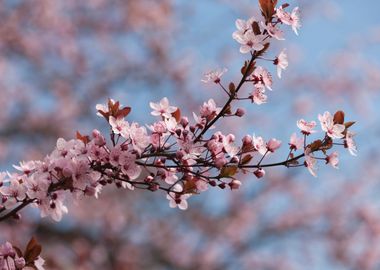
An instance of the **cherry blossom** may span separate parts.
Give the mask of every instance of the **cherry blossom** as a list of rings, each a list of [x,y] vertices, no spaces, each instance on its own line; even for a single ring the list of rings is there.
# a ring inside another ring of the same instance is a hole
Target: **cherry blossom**
[[[170,106],[169,101],[167,97],[162,98],[159,103],[155,103],[151,102],[149,104],[150,106],[154,111],[151,112],[152,115],[157,116],[163,116],[167,118],[171,117],[171,114],[175,112],[177,109],[178,108],[174,106]]]
[[[261,155],[265,155],[267,153],[268,149],[267,150],[267,145],[262,137],[256,137],[254,134],[252,138],[253,145],[257,152],[258,151]]]
[[[236,27],[237,29],[232,35],[232,36],[235,40],[242,39],[245,33],[252,30],[252,23],[256,20],[254,19],[256,18],[252,17],[246,21],[242,19],[237,19],[235,22]]]
[[[244,54],[248,53],[252,51],[259,51],[263,49],[264,47],[266,35],[257,35],[251,31],[247,31],[244,35],[240,36],[236,36],[235,39],[237,42],[241,44],[240,51],[240,52]]]
[[[316,123],[317,122],[313,121],[308,122],[303,119],[301,119],[297,121],[297,125],[298,127],[304,135],[309,135],[316,132],[314,129],[316,127]]]
[[[353,138],[355,134],[355,133],[351,131],[347,131],[346,133],[345,140],[345,147],[347,148],[351,155],[356,156],[357,154],[357,149],[356,144]]]
[[[290,144],[289,142],[290,148],[291,149],[298,150],[303,148],[304,142],[304,138],[298,138],[296,133],[293,133],[290,138]]]
[[[126,137],[128,132],[129,126],[128,122],[127,122],[122,118],[121,117],[117,118],[110,116],[109,121],[110,124],[114,133],[121,136]]]
[[[275,60],[274,59],[274,63],[277,67],[277,74],[280,79],[281,77],[282,70],[285,70],[288,66],[287,53],[286,55],[285,50],[282,50]]]
[[[178,184],[175,184],[172,189],[174,192],[169,192],[169,193],[166,197],[169,201],[169,205],[171,208],[175,208],[177,207],[182,210],[186,210],[188,208],[188,204],[186,200],[192,195],[188,194],[182,195],[178,195],[175,192],[182,192],[183,190],[182,186]]]
[[[280,7],[276,9],[276,15],[282,23],[291,26],[296,35],[298,35],[298,30],[301,26],[300,19],[299,8],[297,7],[295,7],[291,13],[285,12],[281,5]]]
[[[342,138],[344,137],[343,133],[345,129],[345,126],[341,124],[334,124],[333,116],[327,111],[322,115],[318,114],[318,118],[321,124],[322,130],[326,132],[328,136],[332,138],[332,139],[337,138]]]
[[[205,78],[201,80],[202,82],[206,83],[213,82],[217,84],[220,83],[221,78],[223,75],[223,74],[227,72],[227,68],[222,68],[224,69],[219,69],[212,71],[209,72],[205,74],[204,75]]]
[[[333,167],[337,169],[338,169],[339,157],[338,152],[334,151],[336,152],[333,152],[329,155],[326,157],[326,163],[331,165]]]
[[[272,80],[272,76],[268,70],[260,66],[258,66],[254,71],[253,76],[252,76],[254,81],[258,80],[259,81],[267,88],[270,90],[272,90],[271,86],[272,86],[273,81]]]
[[[261,84],[257,84],[254,89],[251,93],[249,97],[251,99],[252,103],[254,103],[258,105],[260,105],[267,102],[267,96],[263,93],[265,93],[265,87]]]
[[[312,153],[310,148],[306,148],[305,153],[305,165],[312,176],[317,177],[316,170],[317,172],[317,161],[314,157]]]
[[[277,27],[277,26],[270,23],[264,24],[266,23],[261,22],[262,27],[268,32],[270,36],[276,38],[278,40],[285,40],[284,36],[284,32]]]

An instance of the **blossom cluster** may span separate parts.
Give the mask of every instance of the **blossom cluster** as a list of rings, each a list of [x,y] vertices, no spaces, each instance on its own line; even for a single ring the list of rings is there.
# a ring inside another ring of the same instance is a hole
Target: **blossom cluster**
[[[263,164],[266,157],[275,153],[283,145],[280,140],[273,138],[267,140],[260,136],[247,135],[238,141],[234,134],[225,134],[220,131],[211,132],[216,126],[216,122],[225,117],[243,117],[245,113],[243,108],[232,109],[232,102],[248,99],[257,104],[266,103],[265,89],[272,89],[272,77],[268,70],[256,64],[258,60],[267,61],[262,56],[269,47],[270,38],[281,40],[285,38],[278,26],[282,24],[290,25],[297,34],[300,26],[298,8],[289,13],[285,12],[286,4],[276,8],[273,1],[260,1],[264,21],[256,21],[253,17],[245,21],[240,19],[236,21],[237,30],[233,34],[233,38],[241,45],[240,50],[243,54],[250,53],[251,59],[245,62],[241,70],[242,78],[238,84],[230,83],[228,87],[223,86],[221,77],[228,70],[222,69],[206,74],[204,81],[217,83],[228,96],[224,105],[217,105],[213,99],[209,99],[190,117],[182,116],[180,108],[172,105],[166,97],[157,102],[150,102],[151,114],[159,119],[148,126],[126,120],[132,108],[122,106],[119,101],[109,99],[107,104],[96,105],[98,115],[107,121],[110,131],[109,141],[99,130],[93,130],[92,135],[83,135],[77,132],[77,138],[71,140],[59,139],[53,152],[40,161],[22,162],[15,167],[18,173],[0,173],[0,221],[11,217],[18,218],[20,210],[28,205],[33,205],[39,209],[42,217],[50,216],[58,222],[68,210],[65,204],[66,200],[77,200],[87,196],[98,197],[104,186],[110,185],[131,190],[138,189],[145,189],[153,192],[159,190],[164,191],[170,207],[185,210],[188,206],[187,200],[192,196],[203,192],[211,187],[237,189],[243,184],[239,179],[239,173],[250,173],[261,179],[266,173],[266,168],[275,166],[298,167],[305,167],[316,176],[316,164],[319,158],[336,168],[338,164],[338,152],[326,153],[335,146],[341,145],[349,149],[352,154],[356,154],[356,148],[353,138],[354,133],[348,130],[354,122],[344,122],[344,112],[338,111],[332,116],[328,111],[318,117],[325,136],[308,144],[306,138],[315,131],[316,121],[308,122],[302,119],[297,122],[303,136],[292,135],[289,144],[289,154],[282,162]],[[277,66],[277,74],[281,78],[281,71],[288,66],[286,53],[284,49],[272,62]],[[253,83],[254,90],[246,97],[240,96],[242,87],[246,83]],[[317,157],[315,153],[323,153],[323,157]],[[338,144],[333,140],[344,140]],[[300,149],[300,154],[294,155]]]
[[[41,246],[40,246],[33,237],[29,242],[24,252],[23,252],[17,247],[8,242],[4,243],[5,244],[0,245],[0,269],[5,270],[44,270],[43,266],[45,261],[40,257],[41,250]]]

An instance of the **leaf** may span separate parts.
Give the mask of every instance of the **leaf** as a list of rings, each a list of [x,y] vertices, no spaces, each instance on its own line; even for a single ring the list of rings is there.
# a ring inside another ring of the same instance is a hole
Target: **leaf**
[[[241,74],[244,75],[246,71],[248,65],[248,61],[245,61],[243,67],[241,69]]]
[[[39,244],[38,243],[34,237],[32,237],[32,238],[27,245],[24,255],[24,256],[26,263],[30,263],[35,261],[41,253],[42,249],[41,245]]]
[[[90,137],[86,135],[82,135],[78,130],[76,133],[76,137],[79,141],[80,140],[85,144],[89,143],[90,141]]]
[[[197,192],[197,187],[195,182],[192,177],[192,179],[190,180],[188,180],[184,182],[184,187],[183,191],[185,194],[189,193],[196,194]]]
[[[254,21],[252,24],[252,28],[255,35],[257,35],[261,34],[260,27],[257,21]]]
[[[242,165],[246,165],[247,164],[252,160],[253,156],[248,154],[249,155],[245,155],[242,160],[241,163]]]
[[[265,54],[265,53],[268,49],[270,45],[269,41],[268,43],[264,44],[264,48],[256,53],[256,57],[259,57]]]
[[[222,168],[219,176],[222,177],[226,178],[230,178],[234,175],[236,174],[238,167],[236,166],[230,166],[228,167],[224,167]]]
[[[318,149],[322,146],[322,142],[321,140],[317,140],[309,144],[308,148],[309,146],[312,152],[315,151],[320,150]]]
[[[344,122],[344,112],[342,111],[337,111],[334,115],[333,120],[334,124],[343,124]]]
[[[347,129],[356,123],[355,121],[352,121],[348,122],[344,123],[344,124],[346,128]]]
[[[177,110],[171,114],[176,120],[177,123],[179,123],[181,119],[181,112],[179,108],[177,108]]]
[[[131,107],[125,107],[122,109],[117,111],[115,115],[115,119],[116,118],[122,117],[122,118],[127,116],[131,111]]]
[[[275,7],[277,4],[277,0],[259,0],[259,3],[261,11],[263,16],[266,20],[266,22],[270,22],[275,12]]]

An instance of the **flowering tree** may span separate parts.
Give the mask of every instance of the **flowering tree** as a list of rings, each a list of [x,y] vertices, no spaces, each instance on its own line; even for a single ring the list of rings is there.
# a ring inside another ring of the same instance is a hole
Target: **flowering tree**
[[[99,130],[94,130],[91,135],[83,135],[77,131],[77,139],[66,141],[60,137],[53,152],[41,161],[21,162],[19,166],[14,166],[20,173],[1,173],[1,221],[11,218],[20,218],[19,211],[29,205],[37,207],[43,216],[50,216],[58,222],[64,213],[68,212],[65,201],[77,200],[83,197],[98,197],[104,186],[113,185],[131,190],[142,189],[153,191],[163,190],[171,208],[177,207],[183,210],[188,208],[187,199],[212,187],[238,189],[242,184],[239,178],[241,174],[253,174],[258,178],[264,177],[267,168],[279,166],[292,167],[306,167],[315,177],[317,161],[321,160],[336,168],[338,164],[338,152],[330,150],[339,146],[347,147],[351,154],[356,155],[356,148],[350,128],[354,122],[346,122],[342,110],[333,114],[326,112],[318,116],[323,133],[319,139],[310,139],[316,131],[317,122],[301,119],[297,123],[301,135],[292,134],[289,143],[289,151],[285,159],[272,163],[265,163],[266,158],[273,155],[281,147],[281,141],[273,138],[266,141],[261,136],[247,135],[238,144],[233,134],[224,135],[221,131],[211,132],[225,117],[242,117],[246,114],[243,108],[232,108],[236,103],[247,100],[258,105],[267,102],[266,89],[272,90],[272,78],[270,72],[258,63],[265,61],[272,62],[276,67],[277,76],[281,78],[282,71],[287,68],[288,62],[285,49],[272,59],[265,56],[273,39],[284,40],[284,34],[278,26],[289,25],[297,35],[300,25],[298,8],[294,8],[292,12],[287,12],[288,4],[277,6],[276,1],[259,1],[263,19],[250,18],[246,21],[238,18],[233,38],[240,44],[240,52],[249,56],[241,68],[241,78],[239,82],[223,84],[222,76],[227,70],[221,69],[207,73],[202,81],[206,83],[215,83],[226,96],[224,104],[219,108],[213,99],[207,100],[191,118],[182,116],[180,108],[171,105],[166,97],[156,103],[151,102],[152,115],[160,119],[147,127],[125,120],[132,108],[122,106],[119,101],[109,99],[107,105],[97,105],[98,115],[106,120],[110,128],[109,141]],[[7,242],[2,248],[3,266],[20,268],[31,264],[41,269],[38,244],[32,239],[24,253],[14,251],[20,250]],[[28,250],[33,250],[33,256],[30,260]]]

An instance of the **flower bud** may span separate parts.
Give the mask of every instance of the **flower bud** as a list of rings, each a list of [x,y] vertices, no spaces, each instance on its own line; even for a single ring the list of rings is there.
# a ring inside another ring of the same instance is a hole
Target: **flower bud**
[[[238,108],[235,113],[236,116],[241,117],[245,115],[245,110],[242,108]]]
[[[16,258],[14,261],[16,269],[23,269],[26,263],[24,258],[22,257],[18,257],[20,258]]]
[[[187,117],[182,117],[180,121],[180,123],[184,128],[188,125],[189,121],[188,121]]]
[[[253,141],[251,136],[247,135],[245,135],[242,140],[243,144],[246,145],[252,144]]]
[[[218,188],[225,189],[226,185],[225,183],[221,183],[218,185],[220,187]]]
[[[254,175],[258,178],[262,178],[265,174],[265,172],[262,168],[258,168],[255,172],[254,170]]]
[[[230,186],[231,190],[235,189],[239,189],[239,187],[240,187],[242,183],[238,180],[235,179],[231,181],[228,185]]]

